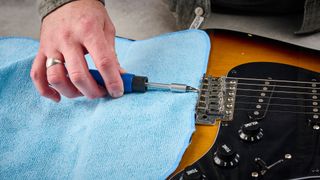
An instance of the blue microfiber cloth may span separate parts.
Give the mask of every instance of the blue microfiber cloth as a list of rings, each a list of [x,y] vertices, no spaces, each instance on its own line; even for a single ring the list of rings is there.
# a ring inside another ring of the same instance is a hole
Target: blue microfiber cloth
[[[196,93],[174,93],[162,91],[152,91],[142,94],[128,94],[118,99],[102,98],[95,100],[88,100],[83,97],[75,99],[62,98],[62,101],[58,104],[39,96],[29,77],[32,62],[39,45],[37,41],[25,38],[0,38],[0,154],[0,179],[164,179],[174,171],[189,143],[191,136],[195,129],[194,120],[194,110],[197,97]],[[120,63],[128,72],[140,75],[148,76],[150,81],[168,83],[175,82],[188,84],[197,87],[206,68],[210,46],[208,37],[205,32],[196,30],[189,30],[164,35],[141,41],[132,41],[120,38],[116,38],[116,49]],[[88,56],[88,63],[90,67],[95,68],[92,62]]]

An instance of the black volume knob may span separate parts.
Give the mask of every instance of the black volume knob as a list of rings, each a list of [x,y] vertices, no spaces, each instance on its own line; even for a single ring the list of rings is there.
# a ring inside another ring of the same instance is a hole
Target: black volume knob
[[[206,180],[206,176],[201,173],[199,169],[195,167],[190,166],[185,169],[183,174],[182,177],[183,180]]]
[[[253,142],[261,139],[263,135],[263,129],[259,126],[259,122],[258,121],[254,121],[252,122],[248,122],[250,123],[243,124],[238,132],[240,137],[240,139],[245,140],[243,141]]]
[[[225,144],[221,144],[217,149],[217,150],[214,154],[213,161],[214,159],[214,163],[222,167],[234,167],[238,165],[240,157],[239,154],[238,154],[234,151],[230,145]]]

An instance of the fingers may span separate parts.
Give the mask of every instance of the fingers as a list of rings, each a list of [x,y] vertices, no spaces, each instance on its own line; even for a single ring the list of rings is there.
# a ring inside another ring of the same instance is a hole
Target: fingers
[[[77,46],[74,44],[64,51],[65,57],[69,58],[66,63],[68,68],[68,72],[64,64],[56,64],[51,66],[47,69],[45,64],[46,64],[47,57],[55,58],[63,61],[64,59],[62,54],[57,51],[50,52],[45,55],[39,51],[39,53],[35,59],[33,65],[30,75],[37,89],[42,96],[49,98],[55,101],[55,102],[59,102],[61,98],[60,94],[70,98],[78,97],[84,95],[91,99],[104,96],[107,94],[106,90],[103,88],[98,86],[94,80],[89,73],[87,65],[85,61],[81,45]]]
[[[120,68],[115,54],[114,47],[114,32],[113,34],[109,34],[109,36],[113,36],[113,38],[107,37],[109,38],[105,38],[105,35],[103,31],[102,30],[97,32],[96,36],[91,36],[91,38],[84,41],[84,45],[92,57],[95,64],[100,73],[101,74],[106,85],[106,87],[109,93],[112,97],[118,97],[122,96],[124,91],[123,87],[123,83],[121,78],[120,75]]]
[[[58,102],[60,101],[61,97],[57,91],[50,87],[49,86],[46,76],[46,66],[45,68],[46,61],[46,57],[40,50],[36,57],[32,66],[32,68],[30,73],[31,79],[32,77],[33,82],[37,89],[39,93],[43,96],[53,100],[53,101]]]
[[[70,80],[67,76],[67,72],[65,67],[64,64],[56,64],[48,68],[47,69],[47,77],[49,84],[61,94],[69,98],[73,98],[78,97],[82,95],[78,90],[72,83]],[[47,57],[50,57],[58,59],[62,61],[64,60],[62,54],[57,51],[56,51],[52,53],[47,53]]]
[[[60,8],[46,17],[41,26],[41,33],[40,42],[41,50],[36,58],[31,72],[31,76],[37,88],[42,95],[50,98],[56,101],[60,101],[60,94],[69,97],[75,97],[82,94],[90,99],[104,96],[108,92],[105,88],[98,85],[89,72],[84,56],[84,52],[88,52],[94,57],[96,64],[104,78],[111,95],[115,97],[119,96],[118,91],[123,92],[122,81],[120,77],[119,66],[116,62],[116,58],[114,54],[114,42],[105,40],[104,29],[104,24],[109,23],[112,28],[108,28],[111,35],[105,35],[114,38],[113,26],[111,20],[106,17],[106,10],[100,2],[94,3],[87,1],[76,1]],[[65,67],[61,64],[56,64],[47,69],[45,65],[47,58],[65,59]],[[84,43],[86,39],[95,39],[90,44],[89,49]],[[99,53],[107,50],[109,53]],[[94,46],[95,42],[101,42]],[[109,47],[112,50],[105,49]]]
[[[89,72],[88,67],[84,58],[84,54],[82,48],[80,45],[81,44],[73,43],[62,48],[62,53],[64,56],[66,60],[66,68],[68,72],[68,75],[71,81],[78,90],[85,96],[90,99],[92,99],[105,96],[108,92],[103,88],[99,86],[98,85]]]

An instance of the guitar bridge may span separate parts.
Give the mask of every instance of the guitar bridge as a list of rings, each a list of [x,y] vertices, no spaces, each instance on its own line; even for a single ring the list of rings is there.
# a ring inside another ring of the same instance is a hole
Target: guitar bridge
[[[207,77],[204,75],[201,81],[200,89],[195,111],[197,113],[195,114],[196,120],[196,124],[209,125],[214,125],[218,119],[224,122],[230,122],[233,118],[235,101],[237,85],[237,80],[231,80],[225,77],[218,78],[210,76]]]

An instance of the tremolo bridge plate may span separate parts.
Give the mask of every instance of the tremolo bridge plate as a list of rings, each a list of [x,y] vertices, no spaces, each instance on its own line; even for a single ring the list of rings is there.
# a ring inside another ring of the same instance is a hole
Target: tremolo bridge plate
[[[204,75],[201,81],[200,89],[195,111],[197,113],[195,114],[196,120],[196,124],[209,125],[214,125],[218,119],[224,122],[228,122],[232,121],[234,112],[234,108],[236,95],[237,84],[237,80],[233,79],[229,79],[226,77],[220,77],[218,78],[210,76],[206,76]]]

